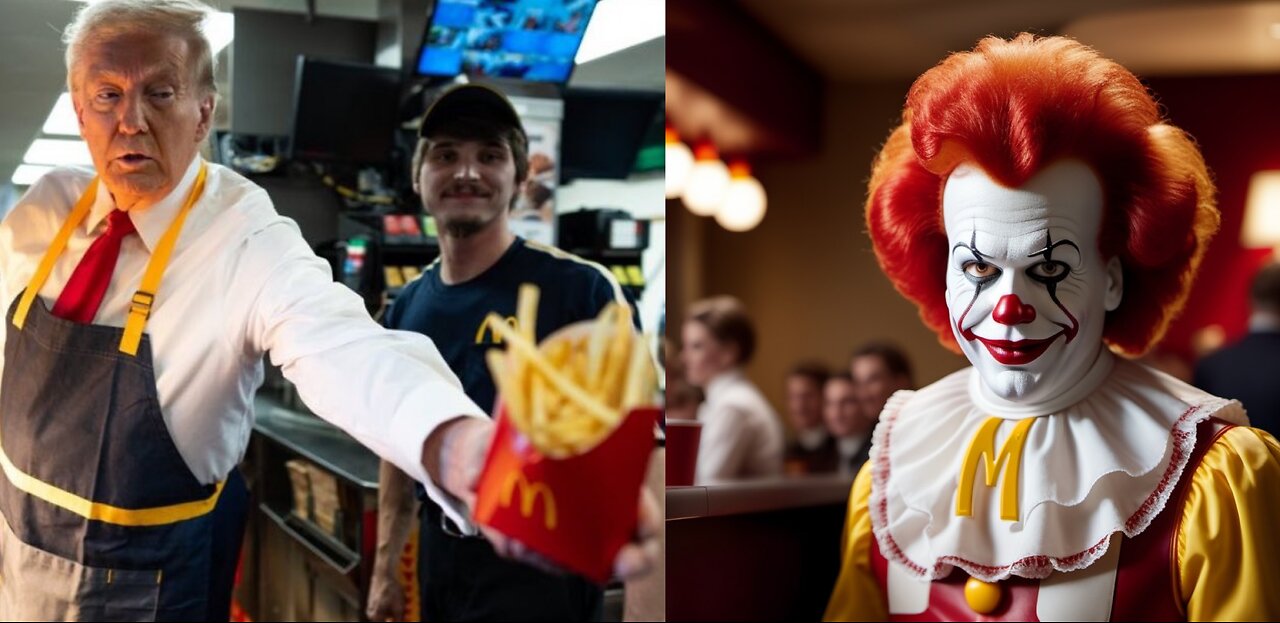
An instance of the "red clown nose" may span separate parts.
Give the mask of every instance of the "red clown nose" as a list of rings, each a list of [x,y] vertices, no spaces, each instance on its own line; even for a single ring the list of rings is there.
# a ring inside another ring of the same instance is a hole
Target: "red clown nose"
[[[1036,311],[1033,306],[1022,303],[1017,295],[1009,294],[1001,297],[997,303],[992,317],[996,322],[1010,326],[1033,322],[1036,317]]]

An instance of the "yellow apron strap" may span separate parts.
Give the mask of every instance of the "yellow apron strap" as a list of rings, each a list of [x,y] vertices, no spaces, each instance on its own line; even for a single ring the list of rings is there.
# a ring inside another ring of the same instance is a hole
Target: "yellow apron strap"
[[[13,317],[14,326],[19,330],[23,328],[27,314],[36,297],[46,281],[75,228],[84,220],[95,202],[99,179],[95,176],[74,207],[71,213],[47,250],[35,273],[26,288]]]
[[[202,161],[196,180],[181,209],[153,252],[140,286],[133,296],[119,348],[120,352],[133,356],[137,353],[145,325],[165,270],[186,218],[191,209],[203,192],[207,171],[207,164]]]
[[[224,488],[225,480],[218,482],[213,493],[203,499],[157,507],[136,509],[127,509],[89,500],[29,475],[17,467],[0,446],[0,470],[16,488],[39,499],[88,519],[123,526],[152,526],[165,525],[196,518],[213,511]]]

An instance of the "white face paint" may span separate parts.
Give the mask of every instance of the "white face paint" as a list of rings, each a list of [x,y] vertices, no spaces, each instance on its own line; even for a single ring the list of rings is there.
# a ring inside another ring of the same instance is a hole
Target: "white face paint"
[[[976,165],[960,164],[946,181],[943,197],[944,220],[951,252],[948,259],[946,300],[957,341],[982,378],[984,388],[996,397],[1021,404],[1045,403],[1056,399],[1081,382],[1099,358],[1106,312],[1119,306],[1123,280],[1119,260],[1104,261],[1097,245],[1104,196],[1097,176],[1081,161],[1072,159],[1055,162],[1017,189],[1001,186]]]

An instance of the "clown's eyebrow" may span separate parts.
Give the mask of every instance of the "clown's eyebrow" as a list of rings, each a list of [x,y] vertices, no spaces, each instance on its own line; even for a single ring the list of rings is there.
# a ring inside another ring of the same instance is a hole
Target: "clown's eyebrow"
[[[964,248],[970,251],[974,256],[975,260],[980,262],[991,258],[992,257],[979,251],[976,246],[976,223],[975,228],[971,233],[971,239],[967,244],[963,242],[959,243],[953,246],[952,253],[957,249]]]
[[[1041,250],[1031,253],[1026,257],[1035,257],[1040,255],[1044,255],[1046,260],[1052,260],[1052,251],[1059,246],[1068,245],[1075,249],[1078,255],[1080,252],[1079,247],[1073,242],[1066,239],[1054,242],[1048,230],[1046,228],[1046,246]]]

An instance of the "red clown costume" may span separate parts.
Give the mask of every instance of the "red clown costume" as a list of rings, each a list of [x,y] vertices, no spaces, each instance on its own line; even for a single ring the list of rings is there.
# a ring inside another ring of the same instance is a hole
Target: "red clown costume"
[[[895,394],[881,414],[870,459],[853,484],[842,551],[842,568],[825,616],[831,620],[1254,620],[1280,619],[1280,593],[1268,585],[1280,576],[1280,549],[1273,523],[1280,517],[1280,444],[1249,424],[1240,403],[1213,396],[1125,358],[1139,356],[1157,342],[1188,296],[1193,277],[1219,221],[1208,171],[1191,138],[1162,120],[1156,103],[1133,74],[1071,39],[1023,35],[1011,40],[984,38],[972,52],[956,53],[920,77],[910,90],[903,116],[874,164],[866,208],[868,226],[881,267],[947,347],[964,354],[973,365],[920,390]]]

